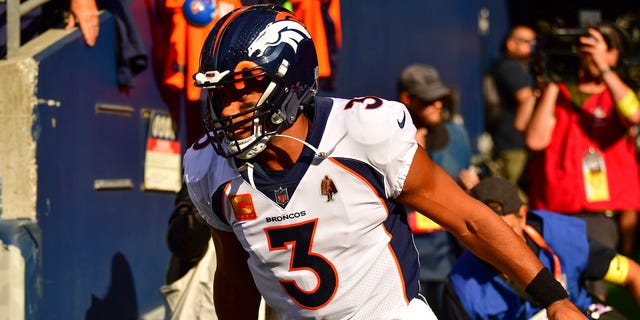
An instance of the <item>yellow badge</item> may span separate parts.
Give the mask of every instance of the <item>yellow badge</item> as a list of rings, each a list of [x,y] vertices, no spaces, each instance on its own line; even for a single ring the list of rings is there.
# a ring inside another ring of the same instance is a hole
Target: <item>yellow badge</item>
[[[582,167],[586,199],[589,202],[606,201],[610,200],[609,190],[605,164],[601,154],[597,150],[590,148],[583,158]]]

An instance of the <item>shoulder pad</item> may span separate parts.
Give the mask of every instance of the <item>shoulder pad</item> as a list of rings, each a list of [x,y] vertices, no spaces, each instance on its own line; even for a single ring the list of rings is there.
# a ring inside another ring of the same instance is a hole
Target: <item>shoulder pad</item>
[[[412,121],[405,106],[399,102],[386,100],[376,97],[364,97],[360,98],[352,99],[350,103],[345,106],[346,115],[345,124],[348,136],[360,143],[368,145],[373,144],[378,144],[391,138],[399,131],[413,126]]]

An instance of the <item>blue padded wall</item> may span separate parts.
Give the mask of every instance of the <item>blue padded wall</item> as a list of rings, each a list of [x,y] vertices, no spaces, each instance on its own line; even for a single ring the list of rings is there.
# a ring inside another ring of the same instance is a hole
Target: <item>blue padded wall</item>
[[[445,83],[458,89],[460,93],[460,110],[472,139],[484,130],[484,117],[481,92],[481,77],[488,63],[500,53],[502,39],[509,28],[508,8],[505,0],[484,0],[480,1],[452,0],[427,1],[421,0],[395,1],[368,0],[341,1],[343,36],[343,47],[339,57],[337,77],[337,90],[323,94],[349,98],[354,96],[375,95],[389,99],[396,99],[396,84],[399,73],[408,65],[414,63],[425,63],[436,67]],[[486,36],[478,33],[478,15],[482,6],[489,9],[490,28]]]
[[[116,42],[113,20],[106,12],[102,17],[100,35],[94,48],[88,48],[77,31],[44,51],[35,58],[40,64],[37,89],[38,98],[60,102],[59,107],[40,104],[35,109],[37,119],[33,126],[33,134],[37,142],[38,188],[37,212],[42,234],[43,293],[38,319],[133,319],[163,304],[158,288],[163,284],[169,254],[165,239],[168,216],[173,208],[174,194],[141,190],[147,129],[147,120],[142,114],[142,109],[168,110],[154,81],[151,67],[136,77],[136,88],[120,91],[116,83]],[[133,188],[116,190],[94,190],[94,179],[124,179],[133,181]],[[95,103],[105,103],[131,107],[135,111],[129,115],[95,113]],[[147,21],[140,19],[138,24],[147,44],[151,41]]]

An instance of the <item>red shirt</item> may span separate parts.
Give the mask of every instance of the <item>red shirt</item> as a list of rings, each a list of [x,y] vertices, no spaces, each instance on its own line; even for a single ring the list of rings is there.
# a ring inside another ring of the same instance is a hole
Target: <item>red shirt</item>
[[[623,124],[618,113],[615,109],[615,104],[608,90],[588,97],[581,107],[577,107],[572,101],[569,91],[564,84],[560,84],[560,91],[555,108],[556,123],[549,146],[544,150],[533,152],[529,167],[531,186],[529,193],[530,206],[535,209],[544,209],[565,213],[576,213],[582,211],[620,210],[627,209],[640,209],[640,179],[634,139],[628,127]],[[609,199],[600,201],[588,201],[585,195],[585,181],[582,167],[584,156],[590,148],[599,151],[604,161],[608,186]]]

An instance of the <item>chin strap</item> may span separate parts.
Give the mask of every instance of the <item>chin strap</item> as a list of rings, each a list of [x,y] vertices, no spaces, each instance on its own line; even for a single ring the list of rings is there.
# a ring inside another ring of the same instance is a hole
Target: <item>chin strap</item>
[[[240,167],[236,168],[232,158],[228,158],[227,160],[230,167],[234,169],[238,174],[246,170],[249,181],[252,187],[257,189],[255,184],[254,177],[254,164],[249,162],[244,162]],[[301,139],[296,138],[291,136],[279,134],[272,135],[276,137],[280,137],[289,138],[295,140],[303,144],[307,147],[314,151],[314,155],[317,157],[323,158],[327,157],[327,153],[319,150],[309,143]]]
[[[280,137],[289,138],[297,141],[303,144],[312,150],[317,157],[323,158],[327,157],[327,153],[323,151],[320,151],[312,145],[306,141],[292,136],[285,135],[279,134],[275,134],[274,137]]]

